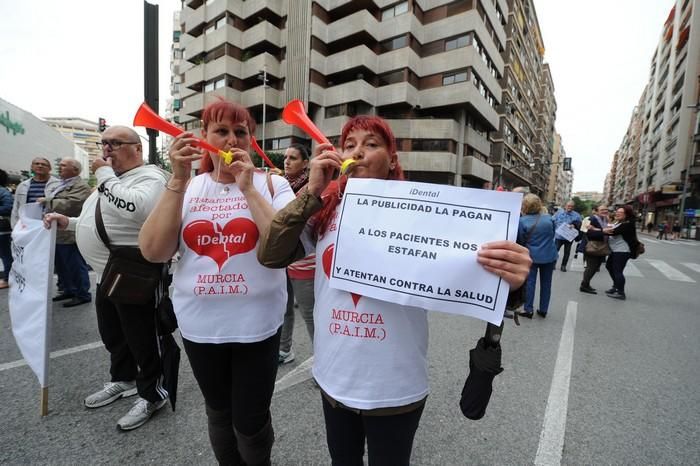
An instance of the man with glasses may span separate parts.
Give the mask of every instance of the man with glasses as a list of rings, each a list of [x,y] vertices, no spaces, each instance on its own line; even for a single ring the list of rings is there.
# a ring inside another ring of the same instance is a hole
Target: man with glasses
[[[23,205],[37,202],[40,199],[45,197],[45,192],[56,188],[61,181],[51,175],[51,163],[47,158],[41,157],[35,157],[31,164],[32,178],[24,181],[17,186],[14,196],[14,202],[11,214],[11,225],[13,228],[19,219],[19,210]]]
[[[59,231],[56,236],[55,263],[59,281],[62,285],[62,293],[53,298],[54,302],[68,300],[62,307],[70,308],[91,302],[90,283],[87,265],[76,245],[75,235],[74,231]],[[63,158],[59,164],[59,174],[61,181],[55,188],[46,191],[47,197],[37,200],[43,204],[47,212],[56,212],[71,217],[77,217],[80,213],[84,202],[91,195],[91,188],[80,176],[82,166],[79,161],[71,158]]]
[[[146,423],[154,413],[165,405],[168,395],[162,384],[163,380],[155,326],[155,302],[139,305],[117,303],[109,298],[99,284],[109,256],[109,251],[97,232],[96,208],[99,207],[109,242],[115,246],[138,246],[138,236],[142,225],[164,190],[169,174],[152,165],[144,165],[142,147],[137,133],[129,127],[112,126],[103,133],[101,143],[103,157],[95,160],[92,165],[97,181],[97,188],[86,201],[79,217],[71,218],[57,214],[46,214],[45,224],[57,219],[59,229],[74,229],[80,252],[97,273],[98,283],[95,302],[99,332],[111,359],[111,381],[105,384],[103,389],[87,397],[84,403],[87,408],[97,408],[138,393],[139,397],[127,414],[118,420],[117,425],[120,430],[132,430]]]

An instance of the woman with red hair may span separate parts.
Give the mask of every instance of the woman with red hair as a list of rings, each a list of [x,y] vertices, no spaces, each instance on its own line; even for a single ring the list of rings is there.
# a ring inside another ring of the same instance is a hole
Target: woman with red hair
[[[295,198],[287,180],[255,170],[248,153],[256,124],[246,109],[238,104],[221,100],[206,106],[202,116],[202,137],[213,146],[231,152],[234,161],[228,165],[219,157],[197,149],[192,133],[187,132],[175,138],[169,152],[173,173],[161,198],[140,232],[139,245],[144,256],[154,262],[166,262],[177,252],[180,256],[173,277],[173,303],[187,356],[205,401],[210,441],[219,464],[269,465],[274,435],[271,422],[270,407],[277,372],[280,331],[287,298],[285,271],[266,269],[257,261],[255,251],[260,230],[266,230],[275,212]],[[201,159],[200,175],[190,179],[192,163]]]
[[[337,211],[347,180],[344,176],[337,181],[330,181],[345,159],[353,159],[351,177],[391,180],[404,180],[397,153],[394,136],[386,121],[376,116],[357,116],[347,122],[342,130],[338,152],[328,143],[316,147],[307,188],[273,218],[269,231],[262,232],[258,256],[261,263],[270,267],[283,267],[316,249],[313,375],[321,389],[328,448],[333,464],[362,464],[366,441],[370,465],[409,465],[413,441],[428,393],[428,371],[427,362],[428,332],[427,311],[421,309],[378,300],[331,288],[323,258],[331,257],[337,234]],[[528,251],[515,243],[503,241],[484,245],[478,260],[488,270],[498,274],[513,287],[519,287],[527,276],[530,263]],[[349,330],[360,319],[386,338],[362,338]]]

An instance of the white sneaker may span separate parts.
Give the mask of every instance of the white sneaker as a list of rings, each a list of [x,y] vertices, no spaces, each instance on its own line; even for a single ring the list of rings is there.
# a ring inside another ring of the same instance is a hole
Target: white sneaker
[[[139,398],[126,415],[119,419],[117,426],[120,429],[126,431],[135,429],[141,426],[147,422],[155,412],[165,406],[167,400],[160,400],[153,403],[141,398]]]
[[[135,382],[131,381],[132,382],[111,382],[105,383],[103,389],[88,396],[84,401],[85,406],[88,408],[98,408],[109,404],[122,397],[128,397],[136,394],[137,390]]]
[[[280,349],[278,356],[278,362],[280,365],[290,363],[295,360],[295,355],[291,349],[289,352],[281,351]]]

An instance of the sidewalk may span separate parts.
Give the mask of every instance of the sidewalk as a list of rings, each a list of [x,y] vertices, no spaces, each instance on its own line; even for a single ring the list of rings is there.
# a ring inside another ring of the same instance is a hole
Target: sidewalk
[[[647,233],[646,229],[644,230],[637,230],[637,233],[642,236],[654,239],[657,239],[658,233],[658,231],[651,230],[653,231],[651,233]],[[682,239],[677,240],[673,240],[671,235],[670,233],[667,235],[668,241],[693,242],[699,241],[692,238],[691,239],[687,239],[683,237],[680,238]]]

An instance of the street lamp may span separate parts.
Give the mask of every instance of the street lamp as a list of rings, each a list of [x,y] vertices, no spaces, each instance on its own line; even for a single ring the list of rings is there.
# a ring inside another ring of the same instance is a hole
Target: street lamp
[[[262,127],[261,148],[265,151],[265,137],[266,115],[266,90],[268,81],[267,76],[266,65],[263,65],[263,69],[258,71],[261,73],[258,77],[259,80],[262,80],[263,84],[263,102],[262,123]],[[264,161],[261,160],[261,167],[264,168]]]

